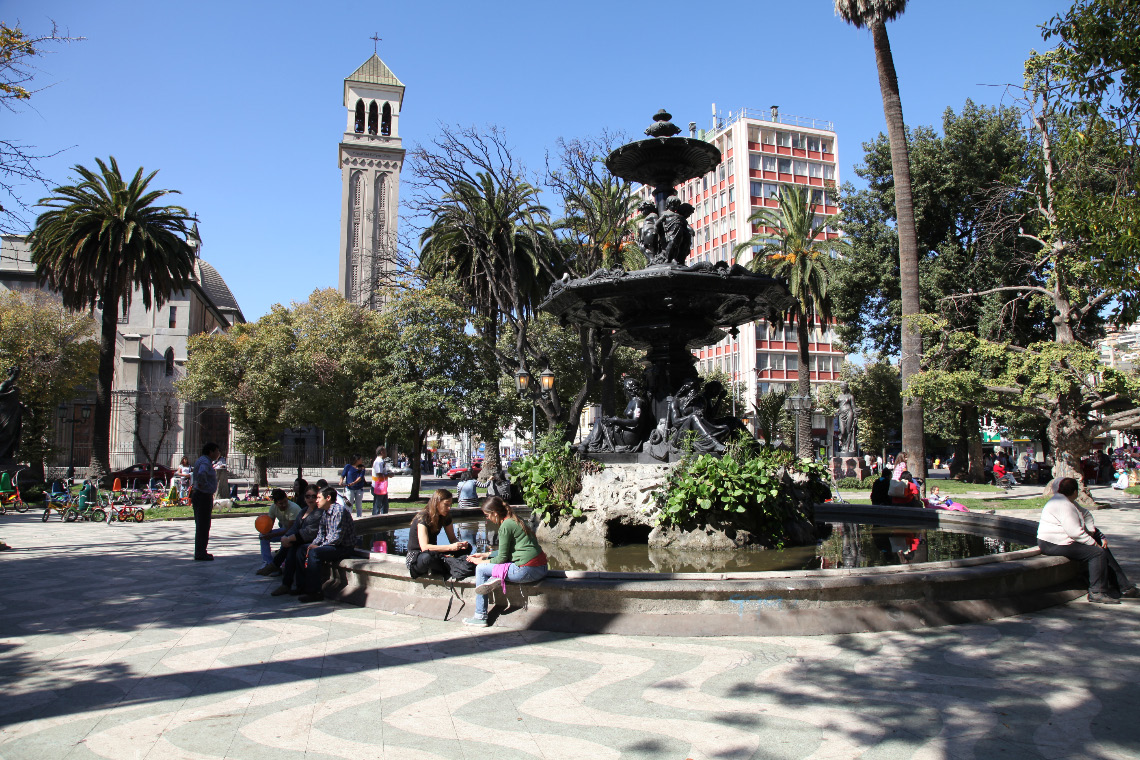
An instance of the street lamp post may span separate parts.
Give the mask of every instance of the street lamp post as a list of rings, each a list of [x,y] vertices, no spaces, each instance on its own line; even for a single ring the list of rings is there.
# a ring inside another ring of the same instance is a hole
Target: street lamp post
[[[534,389],[532,382],[532,376],[521,365],[516,375],[516,390],[519,396],[529,396],[532,402],[532,429],[531,454],[536,453],[536,406],[538,397],[547,398],[553,392],[555,381],[555,374],[547,366],[539,375],[539,389]]]
[[[74,425],[80,422],[89,419],[91,411],[89,406],[85,405],[81,407],[81,419],[67,419],[68,409],[67,404],[61,403],[58,408],[60,424],[70,424],[69,466],[67,470],[67,476],[68,480],[73,480],[75,475],[74,460],[74,446],[75,440],[74,429]]]

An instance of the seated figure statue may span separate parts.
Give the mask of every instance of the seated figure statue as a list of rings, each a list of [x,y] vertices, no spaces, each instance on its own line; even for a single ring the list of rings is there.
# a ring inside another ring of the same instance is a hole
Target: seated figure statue
[[[637,379],[628,375],[623,381],[623,387],[629,400],[622,417],[609,417],[599,416],[590,435],[581,446],[582,452],[610,452],[625,453],[638,451],[645,437],[645,433],[650,421],[643,389]]]
[[[732,429],[740,427],[740,423],[733,417],[716,417],[717,411],[725,395],[725,388],[718,382],[710,382],[702,389],[696,379],[684,382],[675,395],[673,401],[671,429],[671,446],[677,452],[685,448],[687,438],[691,438],[692,449],[699,453],[723,454],[725,448],[724,443]]]

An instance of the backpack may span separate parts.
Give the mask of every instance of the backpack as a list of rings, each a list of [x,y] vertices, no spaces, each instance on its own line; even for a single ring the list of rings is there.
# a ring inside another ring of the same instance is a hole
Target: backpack
[[[475,575],[476,566],[464,557],[447,556],[443,556],[442,560],[448,567],[450,579],[454,581],[467,579]]]

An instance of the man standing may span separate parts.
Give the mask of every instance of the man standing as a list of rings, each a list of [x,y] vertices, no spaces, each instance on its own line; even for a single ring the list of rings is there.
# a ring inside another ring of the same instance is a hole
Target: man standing
[[[196,462],[193,469],[193,486],[190,497],[195,521],[195,542],[194,561],[213,561],[213,555],[207,552],[211,524],[214,496],[217,486],[217,479],[213,464],[219,459],[221,454],[219,446],[211,442],[203,447],[202,454]]]
[[[351,511],[337,501],[337,492],[333,487],[325,486],[317,496],[317,506],[322,513],[319,530],[308,548],[306,558],[306,567],[303,587],[305,593],[298,598],[300,602],[316,602],[324,599],[321,589],[321,562],[334,562],[353,555],[355,546],[355,536]]]
[[[358,454],[353,456],[350,463],[345,466],[341,472],[340,485],[346,487],[346,495],[350,502],[355,508],[357,518],[362,516],[362,505],[364,488],[366,483],[366,472],[363,466],[363,457]]]

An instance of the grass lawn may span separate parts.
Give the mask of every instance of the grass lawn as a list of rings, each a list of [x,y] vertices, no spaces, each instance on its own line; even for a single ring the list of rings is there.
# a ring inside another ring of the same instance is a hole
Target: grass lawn
[[[1136,496],[1140,496],[1140,485],[1135,486],[1131,486],[1125,489],[1125,493],[1127,493]]]
[[[1004,492],[1004,489],[991,485],[966,483],[951,479],[935,479],[931,478],[926,481],[926,485],[928,493],[935,486],[939,487],[940,493],[947,494],[985,493],[986,494],[1000,494]]]
[[[146,520],[166,520],[178,518],[193,518],[192,506],[173,506],[147,509],[146,514]],[[221,510],[215,509],[213,514],[215,518],[225,515],[246,515],[250,516],[267,513],[270,504],[267,500],[263,502],[242,502],[227,510]],[[426,496],[413,501],[407,497],[390,499],[389,506],[391,512],[416,511],[424,507],[428,500]],[[370,502],[364,502],[364,517],[370,516],[371,508]]]
[[[999,510],[1008,510],[1025,509],[1040,510],[1047,499],[1038,497],[1014,499],[1010,498],[1004,499],[988,499],[984,498],[976,499],[962,498],[954,499],[973,511],[982,511],[990,509]],[[849,504],[870,505],[870,499],[848,499]]]

